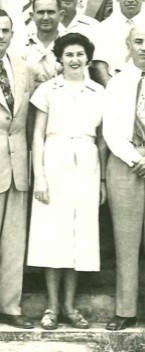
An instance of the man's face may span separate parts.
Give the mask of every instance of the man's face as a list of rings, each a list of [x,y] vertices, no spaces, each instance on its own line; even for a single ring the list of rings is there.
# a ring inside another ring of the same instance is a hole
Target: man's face
[[[130,37],[128,41],[128,45],[134,62],[134,64],[142,70],[145,70],[145,25],[143,30],[142,28],[138,29],[137,28],[133,29],[130,35]]]
[[[56,0],[36,0],[35,5],[33,16],[33,18],[37,27],[38,31],[45,32],[52,32],[56,30],[59,22],[60,18],[61,11],[58,8]]]
[[[13,33],[12,30],[12,26],[9,17],[5,16],[1,17],[0,18],[0,58],[2,58],[5,54],[6,51],[10,44]]]
[[[61,2],[61,6],[64,11],[65,11],[64,15],[65,17],[70,16],[74,16],[76,12],[77,0],[62,0]]]
[[[121,11],[126,17],[130,19],[131,18],[132,18],[138,14],[140,12],[142,4],[142,0],[119,0],[120,7]]]

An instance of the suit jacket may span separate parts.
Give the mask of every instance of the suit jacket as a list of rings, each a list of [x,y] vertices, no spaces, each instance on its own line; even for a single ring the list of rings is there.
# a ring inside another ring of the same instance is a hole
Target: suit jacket
[[[22,191],[28,191],[28,156],[26,136],[26,128],[28,113],[29,100],[32,88],[30,77],[31,77],[30,73],[25,63],[21,60],[9,56],[11,66],[13,75],[15,92],[14,97],[14,112],[13,117],[9,109],[2,91],[1,86],[0,87],[0,193],[1,193],[9,189],[12,179],[12,174],[14,181],[17,190]]]

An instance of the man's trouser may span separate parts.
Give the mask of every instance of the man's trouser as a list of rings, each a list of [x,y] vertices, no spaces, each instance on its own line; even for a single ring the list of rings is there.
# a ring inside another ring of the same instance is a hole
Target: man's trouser
[[[23,267],[25,251],[26,233],[26,218],[27,196],[27,192],[21,192],[16,189],[12,180],[12,184],[8,191],[0,193],[0,313],[11,314],[21,314],[20,305],[22,291],[23,275]]]
[[[142,234],[142,229],[144,220],[145,204],[145,186],[144,179],[133,173],[130,167],[118,158],[111,154],[108,162],[107,173],[107,183],[109,203],[111,211],[113,223],[115,243],[117,268],[117,281],[116,304],[116,314],[123,317],[131,317],[136,316],[137,312],[138,284],[139,253]]]

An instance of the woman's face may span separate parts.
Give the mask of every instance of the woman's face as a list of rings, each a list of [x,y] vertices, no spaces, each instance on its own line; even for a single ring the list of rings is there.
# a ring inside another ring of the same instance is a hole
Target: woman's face
[[[80,45],[76,44],[72,45],[68,45],[64,50],[61,58],[61,62],[63,65],[64,73],[70,75],[82,75],[84,72],[88,60],[84,47]]]

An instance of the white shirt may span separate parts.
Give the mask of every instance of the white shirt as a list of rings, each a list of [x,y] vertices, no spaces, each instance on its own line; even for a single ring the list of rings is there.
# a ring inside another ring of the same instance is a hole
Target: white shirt
[[[36,85],[37,85],[56,76],[60,71],[61,70],[61,66],[56,60],[56,58],[52,50],[55,42],[51,42],[50,45],[46,48],[44,47],[42,42],[38,39],[38,37],[36,33],[32,34],[29,40],[28,46],[27,44],[24,54],[23,52],[23,57],[26,61],[29,67],[33,69]],[[60,32],[57,34],[60,35]]]
[[[7,55],[6,55],[2,58],[3,64],[4,62],[4,67],[7,73],[11,89],[13,97],[14,95],[14,81],[11,65],[9,59]]]
[[[109,66],[109,72],[111,76],[115,76],[116,70],[121,70],[125,68],[126,62],[130,59],[129,52],[126,42],[127,37],[131,28],[135,25],[139,24],[141,22],[145,21],[145,11],[143,10],[137,15],[130,20],[129,20],[118,10],[113,13],[110,17],[100,23],[100,31],[98,47],[98,51],[96,56],[96,60],[101,61],[107,62]]]
[[[138,84],[141,78],[141,70],[139,69],[131,62],[126,65],[126,69],[112,78],[109,82],[107,86],[106,93],[106,97],[103,120],[103,131],[104,137],[112,153],[121,159],[125,162],[132,167],[134,162],[138,162],[142,157],[137,151],[131,142],[132,140],[134,128],[134,124],[136,113],[136,104],[137,90]]]

